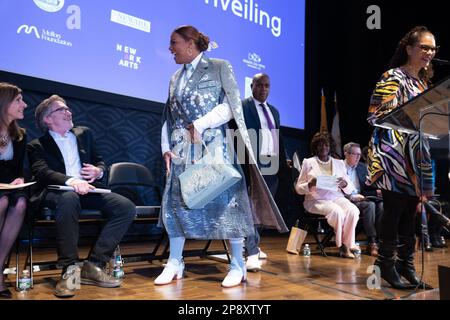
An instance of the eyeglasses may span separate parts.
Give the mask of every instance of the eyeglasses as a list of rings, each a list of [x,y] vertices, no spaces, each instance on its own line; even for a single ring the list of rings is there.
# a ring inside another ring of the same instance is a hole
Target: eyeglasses
[[[49,116],[54,113],[59,112],[68,112],[72,113],[72,110],[68,107],[61,107],[59,108],[58,108],[54,110],[49,113],[48,112],[48,116]]]
[[[419,45],[418,47],[425,53],[426,53],[431,50],[433,53],[437,53],[438,52],[440,47],[439,46],[431,47],[433,46],[423,45]]]

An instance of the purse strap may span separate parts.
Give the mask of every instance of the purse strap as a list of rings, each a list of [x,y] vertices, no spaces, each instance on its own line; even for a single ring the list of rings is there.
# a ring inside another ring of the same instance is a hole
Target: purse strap
[[[186,157],[185,170],[186,170],[188,163],[191,163],[191,148],[193,144],[194,143],[190,143],[188,149]],[[202,144],[206,151],[206,153],[209,153],[209,150],[206,144],[202,138],[201,140]]]

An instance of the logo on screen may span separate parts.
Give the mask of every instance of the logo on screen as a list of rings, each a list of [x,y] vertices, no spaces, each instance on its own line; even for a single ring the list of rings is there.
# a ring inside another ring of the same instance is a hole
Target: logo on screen
[[[252,61],[256,63],[260,63],[261,62],[261,58],[258,54],[254,53],[250,53],[248,54],[248,58],[251,62]]]
[[[141,63],[141,56],[137,55],[138,52],[137,49],[132,47],[116,43],[116,51],[121,53],[121,56],[119,60],[118,65],[124,68],[126,68],[136,70],[138,69]]]
[[[265,69],[266,67],[265,65],[261,63],[262,61],[262,60],[261,56],[256,53],[252,52],[249,52],[247,58],[244,58],[243,61],[248,67],[259,70]]]
[[[40,34],[36,26],[34,26],[24,25],[26,24],[19,26],[17,30],[17,34],[19,34],[23,32],[27,34],[35,33],[34,34],[37,39],[38,39],[50,42],[56,44],[65,46],[72,47],[73,44],[70,41],[63,39],[62,35],[52,30],[50,30],[42,28],[40,32]]]
[[[36,5],[41,9],[47,12],[56,12],[60,10],[64,5],[64,0],[33,0]]]
[[[111,10],[111,16],[110,20],[113,22],[132,28],[149,33],[150,33],[151,29],[151,22],[119,11],[115,10]]]
[[[17,30],[17,34],[20,34],[22,31],[26,33],[27,34],[31,34],[33,32],[37,39],[40,39],[40,37],[37,29],[36,26],[21,25]]]

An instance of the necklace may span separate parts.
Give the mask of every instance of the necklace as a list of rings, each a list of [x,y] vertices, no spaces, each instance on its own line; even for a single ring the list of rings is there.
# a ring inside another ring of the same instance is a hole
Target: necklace
[[[0,148],[3,148],[7,146],[9,141],[9,136],[8,134],[2,135],[4,134],[0,134]]]
[[[329,156],[327,161],[323,161],[319,159],[320,158],[316,156],[316,159],[319,164],[326,165],[330,164],[331,160],[331,156],[330,158]]]

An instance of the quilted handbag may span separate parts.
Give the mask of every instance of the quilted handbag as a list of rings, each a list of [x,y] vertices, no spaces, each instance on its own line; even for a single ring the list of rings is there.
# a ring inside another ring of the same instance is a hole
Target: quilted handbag
[[[202,158],[191,165],[187,165],[185,171],[179,175],[182,197],[188,208],[193,209],[201,209],[207,204],[236,183],[242,178],[241,174],[230,164],[228,164],[223,161],[219,161],[208,152]]]

